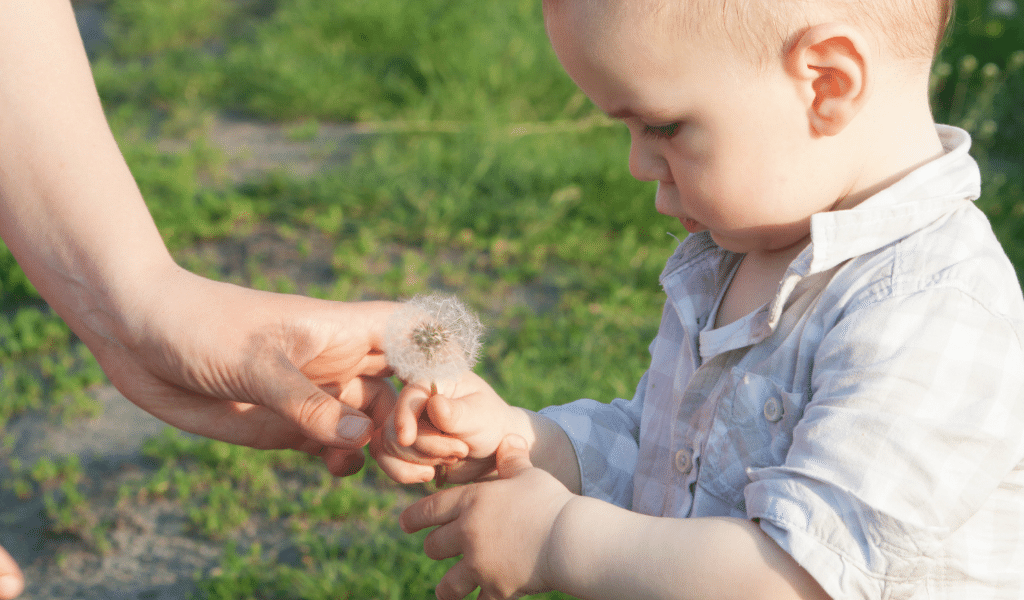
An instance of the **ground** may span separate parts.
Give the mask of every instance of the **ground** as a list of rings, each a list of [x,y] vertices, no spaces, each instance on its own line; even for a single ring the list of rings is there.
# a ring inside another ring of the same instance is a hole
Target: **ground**
[[[41,457],[79,456],[91,505],[101,518],[112,520],[111,550],[103,556],[74,536],[56,536],[48,530],[41,495],[20,501],[9,487],[0,485],[0,542],[22,565],[28,583],[24,600],[165,600],[189,598],[196,592],[195,574],[212,572],[220,564],[224,543],[189,534],[183,502],[160,500],[118,507],[117,492],[122,482],[139,479],[155,471],[158,464],[141,453],[142,444],[167,426],[129,402],[113,386],[104,385],[88,392],[103,406],[101,415],[65,426],[35,412],[16,417],[2,433],[15,443],[8,452],[30,466]],[[239,181],[271,169],[283,169],[295,176],[312,175],[346,161],[356,133],[351,126],[320,124],[315,134],[296,141],[284,126],[226,118],[212,122],[208,140],[226,154],[231,176]],[[248,257],[257,256],[268,275],[288,277],[301,289],[307,283],[325,284],[330,278],[330,256],[315,252],[304,255],[297,251],[294,241],[283,239],[272,227],[257,228],[247,237],[204,243],[189,251],[217,264],[225,279],[243,280]],[[264,527],[256,520],[250,521],[236,539],[243,549],[258,539],[265,551],[285,562],[299,559],[283,527]],[[12,477],[5,460],[0,460],[0,483]],[[164,140],[159,147],[172,152],[177,142]]]
[[[74,538],[62,539],[48,533],[41,496],[26,502],[19,501],[9,489],[0,493],[0,541],[21,564],[28,582],[24,598],[29,600],[86,599],[187,599],[195,589],[194,573],[211,569],[218,563],[222,545],[185,535],[183,510],[180,503],[165,501],[146,506],[144,511],[118,513],[112,537],[115,549],[110,555],[102,557]],[[39,414],[29,414],[15,420],[6,431],[17,439],[15,454],[28,464],[43,456],[76,455],[80,457],[85,477],[96,490],[91,504],[113,510],[118,482],[139,474],[148,465],[141,453],[141,443],[162,430],[165,425],[126,400],[111,386],[104,386],[91,392],[103,405],[102,416],[64,427]]]

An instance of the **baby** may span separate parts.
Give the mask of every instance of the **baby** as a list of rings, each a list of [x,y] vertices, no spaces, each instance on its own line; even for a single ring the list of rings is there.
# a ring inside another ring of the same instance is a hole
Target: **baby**
[[[400,520],[407,532],[433,526],[424,549],[434,559],[463,556],[436,588],[441,599],[461,598],[480,586],[483,600],[557,589],[582,598],[839,598],[1020,599],[1024,594],[1024,302],[1014,271],[978,208],[979,174],[964,130],[934,124],[927,101],[930,65],[953,8],[948,0],[544,0],[544,12],[551,43],[568,74],[600,109],[625,122],[631,133],[630,169],[635,178],[658,181],[656,209],[680,220],[691,234],[669,260],[660,280],[668,296],[649,367],[632,399],[601,403],[586,399],[534,413],[509,406],[474,374],[439,384],[436,396],[416,381],[404,388],[390,426],[371,445],[384,470],[401,482],[425,481],[454,458],[433,452],[438,431],[466,444],[447,470],[452,481],[477,483],[441,491],[410,506]]]

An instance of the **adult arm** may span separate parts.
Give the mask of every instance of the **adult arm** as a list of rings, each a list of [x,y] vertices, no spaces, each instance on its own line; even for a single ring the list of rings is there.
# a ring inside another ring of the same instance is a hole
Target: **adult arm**
[[[377,350],[379,333],[392,305],[385,303],[345,304],[255,291],[202,278],[181,269],[170,257],[107,124],[68,0],[6,0],[0,4],[0,234],[40,294],[88,346],[114,384],[134,403],[174,426],[212,438],[262,448],[294,448],[316,453],[325,447],[340,449],[323,453],[333,471],[346,472],[362,464],[357,448],[369,440],[369,423],[361,412],[379,395],[392,393],[384,382],[358,377],[386,373],[385,359]]]

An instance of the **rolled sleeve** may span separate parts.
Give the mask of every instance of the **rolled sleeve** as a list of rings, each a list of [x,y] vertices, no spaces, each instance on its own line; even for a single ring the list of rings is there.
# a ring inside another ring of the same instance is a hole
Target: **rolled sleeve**
[[[915,598],[921,580],[931,572],[941,551],[940,529],[916,526],[865,504],[852,492],[836,488],[831,482],[818,480],[798,470],[776,467],[751,472],[752,483],[746,490],[748,514],[759,521],[761,529],[813,576],[832,598]]]
[[[603,403],[590,399],[582,399],[565,405],[548,407],[539,412],[555,421],[567,434],[572,444],[579,462],[583,495],[600,499],[624,508],[631,508],[633,491],[633,478],[638,456],[640,420],[647,377],[645,374],[638,387],[637,396],[632,400],[617,399],[610,403]]]
[[[921,581],[933,576],[947,539],[981,509],[993,492],[1024,459],[1024,353],[1021,348],[1020,323],[993,312],[955,285],[894,296],[850,312],[824,338],[814,357],[810,399],[793,433],[793,442],[783,465],[749,469],[750,484],[743,490],[749,516],[817,580],[835,598],[903,598],[926,597]],[[1021,531],[993,531],[985,532],[992,539],[1021,535]]]

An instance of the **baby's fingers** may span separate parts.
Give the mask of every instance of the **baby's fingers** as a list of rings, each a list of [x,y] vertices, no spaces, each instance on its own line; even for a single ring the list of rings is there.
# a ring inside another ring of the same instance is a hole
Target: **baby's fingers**
[[[452,434],[464,433],[468,424],[464,422],[462,406],[446,396],[438,394],[426,399],[424,405],[426,413],[430,421],[440,430]]]
[[[467,492],[465,487],[451,488],[437,492],[415,502],[404,510],[399,517],[399,523],[405,533],[414,533],[426,528],[444,525],[457,519],[462,511],[463,498]]]
[[[376,432],[370,443],[370,452],[383,471],[396,482],[404,484],[422,483],[432,480],[435,475],[435,466],[457,460],[468,452],[468,448],[461,441],[449,438],[443,438],[436,434],[430,436],[431,440],[423,439],[421,446],[432,452],[426,453],[422,452],[415,447],[404,447],[397,442],[393,428],[388,425]],[[427,425],[423,425],[421,432],[437,431]]]
[[[466,443],[443,433],[425,421],[419,421],[418,426],[418,437],[408,448],[426,457],[441,459],[447,462],[453,462],[467,457],[470,449]]]
[[[377,431],[369,445],[371,455],[385,473],[395,481],[402,484],[424,483],[434,478],[435,472],[433,461],[407,448],[397,447],[382,436],[382,432]]]
[[[460,600],[464,598],[474,591],[478,586],[473,576],[472,570],[464,558],[454,565],[443,577],[436,587],[435,590],[436,597],[440,600]]]
[[[435,475],[435,467],[405,461],[397,457],[385,455],[381,455],[376,458],[378,464],[383,471],[392,479],[396,482],[402,484],[408,484],[425,483],[434,479]]]
[[[403,446],[410,446],[416,441],[418,432],[418,422],[424,411],[429,397],[428,389],[416,384],[407,384],[400,393],[396,404],[393,419],[398,443]]]
[[[393,419],[388,419],[383,427],[377,434],[385,453],[414,462],[429,465],[435,465],[441,462],[452,462],[466,457],[470,451],[468,445],[463,441],[444,434],[427,421],[421,420],[417,425],[417,435],[411,443],[404,443],[400,436],[398,429],[398,418],[396,414]]]
[[[472,395],[456,400],[439,394],[427,399],[425,411],[430,423],[439,430],[466,440],[484,455],[493,454],[502,437],[495,433],[503,424],[497,412],[480,407],[480,395]]]

